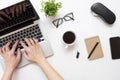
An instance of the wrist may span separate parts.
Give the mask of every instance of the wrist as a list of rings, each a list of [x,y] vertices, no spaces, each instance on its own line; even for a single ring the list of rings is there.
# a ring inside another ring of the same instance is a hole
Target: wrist
[[[9,76],[13,75],[14,70],[12,69],[6,69],[4,73],[5,76]]]
[[[44,58],[40,59],[38,59],[36,63],[40,66],[47,62],[48,61]]]
[[[11,80],[14,70],[12,69],[6,68],[2,78],[2,80]]]
[[[12,68],[7,68],[6,66],[5,72],[9,73],[13,73],[14,71],[14,69]]]

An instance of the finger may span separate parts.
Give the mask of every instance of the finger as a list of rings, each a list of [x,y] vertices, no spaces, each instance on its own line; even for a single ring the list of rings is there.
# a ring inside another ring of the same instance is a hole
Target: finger
[[[21,51],[18,47],[17,52],[17,59],[20,60],[21,58]]]
[[[33,40],[35,43],[36,44],[38,44],[38,39],[37,41],[34,37]]]
[[[19,14],[23,13],[22,12],[22,5],[21,4],[17,6],[19,6]]]
[[[22,42],[24,41],[20,41],[20,44],[25,48],[23,49],[27,50],[27,45],[26,47],[25,43]]]
[[[24,3],[22,4],[23,12],[25,12],[26,8],[26,4]]]
[[[8,8],[4,10],[6,11],[5,12],[8,14],[10,13]]]
[[[2,49],[0,47],[0,55],[2,53]]]
[[[7,47],[10,46],[11,42],[12,41],[8,42],[5,46]]]
[[[19,41],[17,40],[13,46],[12,49],[13,53],[16,49]]]
[[[4,22],[4,20],[1,16],[0,19],[0,23]]]
[[[29,39],[32,45],[35,45],[36,44],[32,38]]]
[[[25,40],[29,47],[30,46],[32,45],[29,39],[25,38]]]
[[[15,17],[15,7],[14,6],[10,8],[10,12],[12,13],[12,17]]]
[[[28,61],[29,58],[26,51],[24,51],[23,54],[23,55]]]
[[[6,52],[5,47],[6,46],[3,46],[2,51],[4,54]]]
[[[16,10],[15,8],[16,12],[16,16],[20,15],[19,14],[19,6],[16,6]]]
[[[10,50],[9,45],[10,47],[11,42],[9,42],[4,46],[6,47],[6,51],[9,51]]]
[[[6,12],[1,11],[0,10],[0,14],[9,19],[10,19],[12,18],[5,13]]]
[[[1,47],[0,50],[0,55],[3,56],[3,52]]]
[[[2,55],[2,48],[0,48],[0,55]]]

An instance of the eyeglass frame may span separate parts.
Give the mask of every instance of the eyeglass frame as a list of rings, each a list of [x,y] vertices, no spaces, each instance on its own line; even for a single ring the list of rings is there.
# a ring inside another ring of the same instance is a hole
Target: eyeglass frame
[[[62,18],[58,18],[52,21],[52,22],[56,27],[57,29],[63,22],[63,20],[68,21],[69,21],[73,20],[74,22],[74,16],[73,12],[71,12],[67,14]],[[71,18],[68,20],[65,18],[67,17]],[[58,21],[57,24],[57,25],[53,22],[55,22]],[[58,24],[60,20],[62,21],[60,22],[62,23]],[[72,17],[71,17],[67,15],[72,15]]]

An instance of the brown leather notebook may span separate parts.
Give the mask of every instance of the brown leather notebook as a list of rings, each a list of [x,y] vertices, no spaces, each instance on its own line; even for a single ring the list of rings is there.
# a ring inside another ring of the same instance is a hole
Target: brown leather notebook
[[[100,40],[98,36],[96,36],[91,38],[85,39],[85,41],[88,53],[88,58],[89,60],[93,60],[98,59],[104,57],[101,45]]]
[[[110,39],[110,43],[111,51],[112,59],[120,59],[120,37],[111,37]]]

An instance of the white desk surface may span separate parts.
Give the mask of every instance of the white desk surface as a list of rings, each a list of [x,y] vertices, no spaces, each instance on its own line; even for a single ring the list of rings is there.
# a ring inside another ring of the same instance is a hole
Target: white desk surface
[[[120,78],[119,73],[120,75],[120,60],[112,60],[111,57],[110,46],[109,42],[109,38],[115,36],[119,36],[120,34],[120,1],[118,0],[58,0],[62,2],[62,6],[63,6],[59,11],[57,16],[55,17],[62,17],[66,14],[70,12],[73,12],[75,17],[75,21],[64,22],[59,28],[55,28],[53,24],[51,23],[53,19],[51,19],[47,17],[42,13],[40,11],[40,6],[41,8],[40,1],[41,0],[31,0],[41,19],[40,18],[40,22],[41,28],[45,37],[49,36],[48,37],[47,39],[49,39],[52,46],[54,52],[54,56],[51,57],[47,59],[52,66],[63,76],[65,80],[119,80]],[[30,64],[32,65],[28,65],[28,66],[18,70],[14,73],[13,80],[47,80],[45,76],[39,67],[34,64]],[[91,13],[90,6],[96,2],[100,2],[107,6],[109,8],[115,13],[117,18],[115,23],[113,25],[109,25],[104,22],[104,21],[97,17],[94,17]],[[95,36],[97,35],[99,36],[101,41],[102,47],[104,54],[104,58],[99,59],[94,61],[89,61],[87,58],[88,55],[87,52],[85,44],[84,39]],[[68,49],[65,49],[63,44],[62,41],[62,36],[65,31],[67,31],[68,30],[73,30],[75,33],[77,37],[77,41],[75,46]],[[18,1],[20,0],[9,0],[3,1],[5,0],[0,0],[0,8],[4,7],[4,6],[14,2]],[[77,50],[80,51],[80,55],[79,59],[76,59],[76,54]],[[1,66],[0,69],[0,77],[2,76],[3,72]]]

